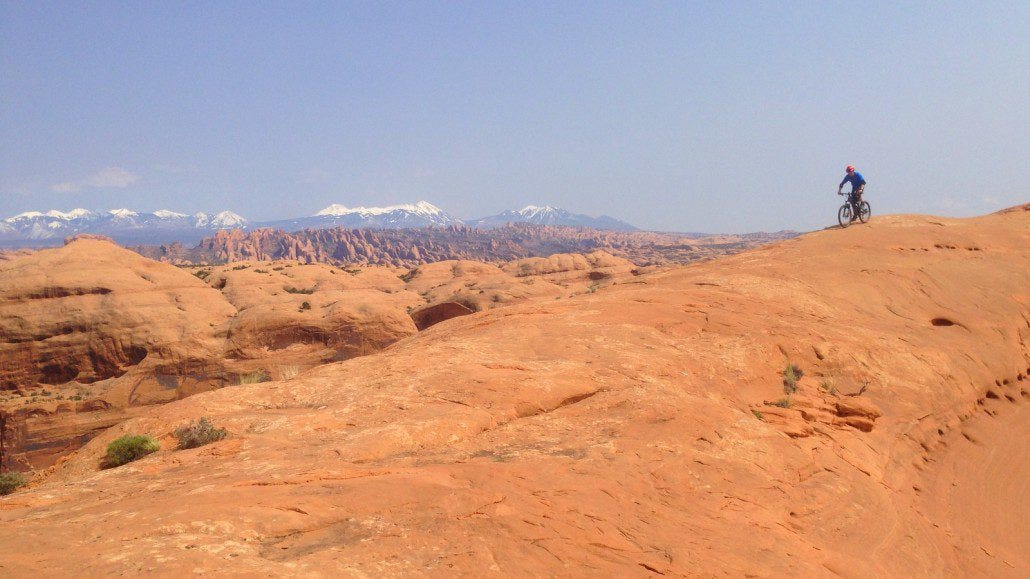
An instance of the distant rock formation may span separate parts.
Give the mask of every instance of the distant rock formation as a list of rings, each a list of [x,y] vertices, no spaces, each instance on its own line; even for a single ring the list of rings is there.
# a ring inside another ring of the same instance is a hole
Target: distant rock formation
[[[133,248],[146,256],[175,263],[220,263],[247,260],[291,259],[311,263],[342,263],[407,267],[445,260],[469,260],[496,263],[531,257],[543,257],[558,253],[587,253],[599,250],[627,259],[639,265],[683,263],[739,251],[765,243],[795,236],[794,232],[698,237],[665,233],[608,231],[571,227],[509,224],[499,228],[487,230],[457,225],[433,228],[399,229],[308,229],[291,233],[270,229],[220,231],[190,249],[178,244]]]

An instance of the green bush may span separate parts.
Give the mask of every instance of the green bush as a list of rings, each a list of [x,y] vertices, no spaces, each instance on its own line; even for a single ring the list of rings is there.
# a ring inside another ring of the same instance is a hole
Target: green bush
[[[6,495],[12,493],[18,488],[28,483],[23,474],[14,472],[16,473],[4,473],[0,474],[0,495]]]
[[[134,461],[160,449],[159,443],[151,437],[144,435],[125,435],[109,443],[107,453],[102,462],[103,468],[113,468]]]
[[[179,449],[187,449],[199,447],[223,439],[227,436],[227,430],[223,428],[215,428],[206,418],[202,417],[196,422],[192,422],[187,425],[181,426],[176,429],[173,434],[179,440]]]

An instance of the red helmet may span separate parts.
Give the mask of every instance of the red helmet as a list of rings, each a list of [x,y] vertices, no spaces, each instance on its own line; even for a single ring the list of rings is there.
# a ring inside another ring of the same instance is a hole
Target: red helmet
[[[855,167],[852,165],[848,165],[846,168],[846,172],[853,172],[855,171]]]

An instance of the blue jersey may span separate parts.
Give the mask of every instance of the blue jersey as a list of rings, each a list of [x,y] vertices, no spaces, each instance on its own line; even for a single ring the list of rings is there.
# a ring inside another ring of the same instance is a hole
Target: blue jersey
[[[866,182],[860,173],[857,172],[857,171],[850,175],[846,175],[838,187],[843,187],[844,184],[850,182],[852,186],[852,191],[856,191],[861,186],[866,184]]]

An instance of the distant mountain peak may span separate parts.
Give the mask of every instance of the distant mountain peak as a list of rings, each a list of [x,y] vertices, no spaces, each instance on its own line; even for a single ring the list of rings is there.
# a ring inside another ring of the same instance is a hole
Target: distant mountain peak
[[[43,217],[44,215],[43,213],[36,211],[28,211],[13,216],[6,219],[5,218],[5,222],[12,223],[18,221]]]
[[[582,214],[575,214],[561,208],[548,205],[542,206],[528,205],[520,209],[511,209],[498,214],[470,221],[468,224],[476,227],[487,228],[501,227],[509,223],[527,223],[537,225],[582,227],[605,230],[628,231],[638,230],[634,226],[620,220],[605,216],[593,217]]]
[[[222,228],[228,228],[239,227],[247,224],[247,220],[241,216],[231,211],[226,210],[219,213],[210,221],[210,225]]]
[[[184,218],[188,217],[188,215],[164,209],[159,209],[161,210],[154,211],[153,214],[158,217],[163,219],[180,218]]]
[[[140,215],[136,212],[125,208],[119,209],[113,209],[108,211],[108,213],[116,217],[123,218],[134,217]]]
[[[551,213],[563,211],[559,208],[547,205],[543,206],[527,205],[527,206],[517,211],[518,214],[529,217],[545,213]]]

